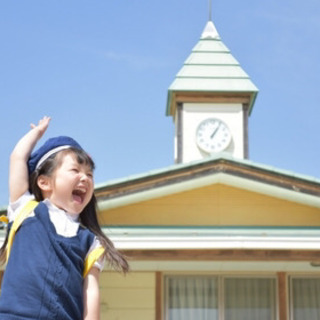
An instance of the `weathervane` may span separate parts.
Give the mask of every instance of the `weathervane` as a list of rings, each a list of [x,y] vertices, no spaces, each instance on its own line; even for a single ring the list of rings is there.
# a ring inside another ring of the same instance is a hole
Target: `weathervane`
[[[208,0],[209,8],[208,7],[209,11],[209,21],[212,21],[212,0]]]

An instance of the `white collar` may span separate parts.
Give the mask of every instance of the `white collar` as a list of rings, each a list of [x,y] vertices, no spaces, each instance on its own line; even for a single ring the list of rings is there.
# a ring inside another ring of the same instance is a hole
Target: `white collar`
[[[49,199],[45,199],[43,202],[46,204],[50,212],[51,211],[53,213],[57,213],[66,217],[70,220],[74,222],[78,222],[79,220],[79,214],[73,214],[69,213],[64,210],[59,208],[52,203]]]

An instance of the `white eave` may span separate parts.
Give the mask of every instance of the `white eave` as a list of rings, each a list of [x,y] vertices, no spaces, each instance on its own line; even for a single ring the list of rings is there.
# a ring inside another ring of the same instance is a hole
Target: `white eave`
[[[104,231],[115,244],[117,248],[124,250],[140,250],[195,249],[229,249],[268,250],[317,250],[320,246],[320,228],[296,227],[262,227],[260,228],[254,227],[164,227],[113,227],[109,228],[104,228]]]

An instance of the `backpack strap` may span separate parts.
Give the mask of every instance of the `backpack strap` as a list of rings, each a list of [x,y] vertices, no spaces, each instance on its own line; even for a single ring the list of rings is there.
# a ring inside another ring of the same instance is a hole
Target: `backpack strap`
[[[38,202],[34,200],[28,201],[18,214],[14,221],[13,222],[9,233],[7,246],[6,253],[6,262],[8,261],[11,250],[11,249],[15,235],[17,231],[23,222],[31,213],[38,204]]]
[[[84,264],[83,278],[85,278],[96,261],[102,256],[105,251],[105,249],[101,246],[99,246],[91,251],[86,258]]]

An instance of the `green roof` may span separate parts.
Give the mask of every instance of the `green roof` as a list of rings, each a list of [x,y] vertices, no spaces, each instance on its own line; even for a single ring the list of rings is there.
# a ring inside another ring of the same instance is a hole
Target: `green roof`
[[[234,58],[229,50],[221,40],[219,35],[212,21],[209,21],[206,26],[199,41],[193,49],[191,54],[186,60],[183,66],[176,76],[168,91],[167,111],[167,115],[171,114],[172,108],[174,109],[172,95],[176,92],[194,92],[227,93],[245,93],[250,95],[250,101],[249,110],[251,110],[258,91],[257,87],[255,86],[246,73],[241,67],[238,61]]]
[[[191,161],[186,163],[179,163],[170,165],[166,167],[155,169],[138,174],[135,174],[117,179],[111,180],[106,182],[100,183],[95,186],[96,190],[106,188],[106,187],[131,181],[144,179],[153,176],[160,175],[179,170],[181,170],[214,161],[225,160],[230,161],[243,166],[259,169],[268,172],[276,174],[290,177],[302,180],[320,185],[320,179],[309,175],[299,174],[295,172],[274,167],[274,166],[258,163],[248,159],[244,159],[236,158],[231,155],[227,153],[217,153],[203,159]]]
[[[228,154],[222,153],[204,159],[182,164],[175,164],[164,168],[143,173],[138,175],[134,175],[117,180],[110,181],[96,186],[97,197],[100,210],[122,206],[175,193],[186,191],[217,183],[221,183],[245,190],[251,191],[310,206],[320,208],[320,180],[313,177],[303,175],[299,175],[293,172],[278,169],[271,166],[262,165],[245,159],[237,159]],[[104,191],[108,194],[103,195]],[[109,193],[112,189],[114,192]]]

